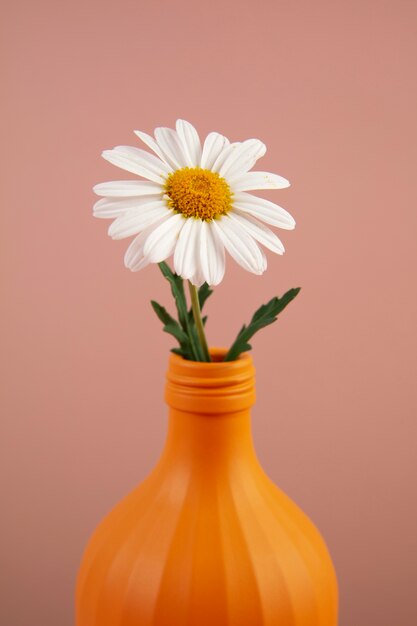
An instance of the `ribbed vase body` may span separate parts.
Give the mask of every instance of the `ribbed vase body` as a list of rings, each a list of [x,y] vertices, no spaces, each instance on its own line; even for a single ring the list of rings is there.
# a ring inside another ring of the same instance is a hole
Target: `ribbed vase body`
[[[331,560],[322,538],[310,520],[266,475],[259,464],[253,447],[249,410],[254,401],[254,371],[248,354],[231,363],[218,362],[207,364],[185,361],[173,354],[169,366],[166,396],[170,409],[167,442],[159,462],[148,478],[116,506],[97,528],[86,549],[77,580],[76,626],[337,626],[337,583]],[[214,357],[220,358],[221,351],[213,351]]]

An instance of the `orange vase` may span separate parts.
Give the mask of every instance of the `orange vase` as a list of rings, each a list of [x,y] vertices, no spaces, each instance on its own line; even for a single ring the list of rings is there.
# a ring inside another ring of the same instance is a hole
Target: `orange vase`
[[[169,427],[165,448],[155,468],[147,478],[112,510],[95,531],[85,551],[77,582],[76,626],[337,626],[337,583],[331,560],[322,538],[310,520],[266,475],[258,462],[252,441],[250,410],[255,401],[254,370],[251,357],[246,353],[234,362],[221,362],[224,351],[215,348],[212,363],[190,362],[172,354],[167,377],[166,398],[169,408]]]

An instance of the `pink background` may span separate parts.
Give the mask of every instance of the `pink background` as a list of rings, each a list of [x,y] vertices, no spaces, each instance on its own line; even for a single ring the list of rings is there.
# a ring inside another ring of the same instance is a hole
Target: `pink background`
[[[416,177],[416,3],[408,0],[335,2],[331,1],[168,1],[71,2],[16,0],[3,3],[2,147],[1,255],[2,407],[1,623],[7,626],[71,626],[74,580],[85,541],[102,516],[152,468],[164,442],[166,422],[162,393],[170,340],[163,332],[148,303],[152,297],[171,307],[170,292],[154,266],[134,275],[122,267],[126,241],[112,242],[105,233],[109,222],[92,219],[93,183],[127,177],[100,158],[101,150],[119,144],[137,144],[132,130],[173,124],[178,116],[192,121],[203,135],[215,129],[235,140],[258,136],[269,145],[261,166],[291,179],[292,188],[268,194],[293,213],[298,224],[294,232],[281,232],[287,251],[282,259],[269,253],[269,271],[257,278],[229,263],[226,277],[208,305],[210,344],[226,345],[259,304],[293,286],[302,286],[301,294],[275,325],[256,337],[253,354],[258,374],[258,402],[254,412],[254,438],[260,458],[269,475],[313,518],[327,540],[340,580],[342,626],[413,626],[417,621],[415,594],[416,542]]]

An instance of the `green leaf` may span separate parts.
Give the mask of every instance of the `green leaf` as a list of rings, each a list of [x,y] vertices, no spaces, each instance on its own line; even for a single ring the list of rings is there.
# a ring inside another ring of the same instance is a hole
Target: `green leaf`
[[[190,341],[188,336],[177,321],[169,314],[165,308],[152,299],[151,304],[156,314],[164,325],[163,330],[176,338],[180,345],[180,348],[176,348],[172,349],[186,358],[192,359],[192,354]]]
[[[166,262],[160,262],[159,266],[163,275],[169,282],[171,287],[171,291],[176,304],[179,322],[185,331],[187,328],[187,307],[182,278],[176,274],[174,274]]]
[[[193,324],[190,319],[187,307],[187,303],[184,290],[183,280],[180,276],[173,272],[166,262],[161,262],[159,265],[161,271],[165,278],[169,281],[171,288],[171,292],[174,297],[178,314],[179,323],[187,337],[189,341],[190,349],[190,360],[204,361],[204,357],[201,348],[196,331]]]
[[[202,311],[205,303],[206,301],[213,292],[213,288],[212,290],[207,283],[203,283],[203,285],[199,288],[198,292],[198,296],[200,309]],[[191,306],[188,311],[188,315],[190,320],[194,323],[194,320],[192,308]],[[207,317],[204,318],[207,320]]]
[[[192,307],[190,307],[188,311],[188,319],[190,330],[191,335],[192,335],[198,350],[199,356],[198,360],[204,361],[204,354],[201,347],[200,342],[196,328],[195,323]],[[208,298],[213,292],[213,291],[206,282],[198,289],[198,295],[200,310],[202,310],[205,303]],[[204,316],[202,319],[203,327],[206,324],[208,317]]]
[[[170,351],[187,359],[188,360],[190,360],[190,355],[180,348],[172,348]]]
[[[199,288],[198,293],[198,294],[200,309],[202,310],[206,301],[211,294],[213,293],[213,288],[212,290],[206,282]]]
[[[249,342],[253,335],[262,328],[275,322],[279,313],[296,297],[301,288],[294,288],[285,293],[281,298],[275,297],[256,311],[248,325],[244,325],[239,332],[235,340],[223,361],[231,361],[236,360],[239,355],[243,352],[251,349]]]
[[[178,323],[167,311],[165,308],[155,301],[151,299],[151,304],[155,312],[158,317],[162,322],[165,325],[173,322]]]
[[[176,338],[180,344],[180,346],[189,346],[189,339],[187,335],[181,328],[177,322],[166,324],[163,328],[164,331],[170,334]]]

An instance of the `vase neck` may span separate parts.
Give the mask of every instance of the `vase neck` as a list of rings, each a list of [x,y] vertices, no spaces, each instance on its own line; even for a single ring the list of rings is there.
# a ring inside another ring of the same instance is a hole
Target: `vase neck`
[[[179,411],[172,408],[169,413],[169,422],[164,454],[172,462],[213,470],[220,465],[229,465],[237,462],[241,463],[252,462],[256,456],[254,449],[251,428],[251,418],[249,410],[217,416]]]
[[[245,354],[234,362],[224,362],[220,360],[224,354],[224,350],[211,350],[213,363],[205,363],[187,361],[175,355],[171,357],[168,371],[165,398],[169,406],[169,428],[163,458],[183,464],[185,463],[213,469],[214,464],[229,464],[233,462],[253,462],[256,458],[252,438],[250,409],[255,400],[255,372],[251,357]]]

